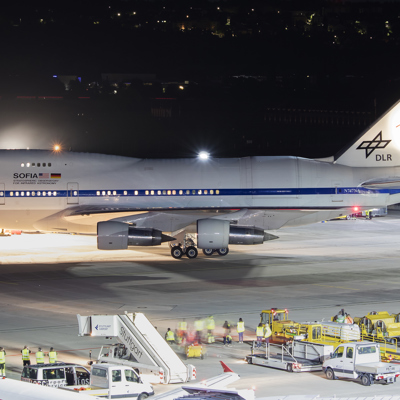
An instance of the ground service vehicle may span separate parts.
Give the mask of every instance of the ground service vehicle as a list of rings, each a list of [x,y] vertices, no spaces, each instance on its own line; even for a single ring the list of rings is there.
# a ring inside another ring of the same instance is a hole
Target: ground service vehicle
[[[105,352],[103,347],[97,362],[107,362],[129,366],[135,369],[143,377],[143,381],[154,383],[185,383],[196,378],[196,368],[190,364],[184,364],[171,347],[142,313],[126,313],[121,315],[103,315],[83,316],[77,315],[80,336],[98,336],[108,338],[118,338],[120,344],[111,346]]]
[[[368,336],[378,339],[384,339],[395,338],[400,337],[400,323],[399,314],[390,314],[385,311],[380,311],[378,312],[374,311],[369,313],[363,317],[355,317],[354,321],[360,328],[363,336],[368,340],[370,340]]]
[[[88,385],[90,382],[90,373],[88,369],[80,365],[69,363],[61,363],[32,365],[24,366],[21,376],[21,381],[29,382],[39,384],[44,386],[59,387],[73,385]]]
[[[272,332],[270,339],[270,343],[283,344],[293,340],[304,340],[309,342],[318,343],[333,344],[333,345],[347,341],[360,340],[360,330],[357,325],[349,324],[342,324],[334,322],[322,321],[299,323],[288,319],[288,309],[283,309],[271,308],[271,310],[263,310],[261,314],[261,321],[264,325],[269,324]]]
[[[387,383],[394,383],[400,374],[400,365],[381,362],[380,353],[380,346],[378,343],[364,342],[358,342],[354,343],[344,343],[339,345],[329,359],[324,362],[322,367],[328,379],[335,379],[341,377],[355,379],[360,379],[363,385],[368,386],[377,381],[381,381]]]
[[[90,385],[77,385],[64,387],[65,390],[73,390],[78,392],[87,394],[89,390],[91,395],[113,398],[138,398],[138,400],[143,400],[155,393],[151,384],[142,382],[138,374],[130,367],[112,364],[94,364],[92,367],[90,379]]]
[[[251,355],[246,356],[246,361],[251,364],[286,370],[289,372],[297,372],[320,371],[322,367],[322,363],[329,355],[333,350],[334,346],[322,344],[304,342],[295,340],[284,345],[270,344],[266,346],[266,350],[264,354],[254,354],[254,343]]]

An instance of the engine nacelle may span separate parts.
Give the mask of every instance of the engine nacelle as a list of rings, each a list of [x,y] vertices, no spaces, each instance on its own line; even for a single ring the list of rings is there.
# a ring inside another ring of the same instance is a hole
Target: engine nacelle
[[[262,244],[264,241],[277,239],[278,237],[264,232],[264,230],[260,228],[252,227],[230,226],[230,222],[216,219],[203,219],[197,221],[197,230],[198,236],[197,238],[198,248],[203,249],[219,249],[228,247],[229,244],[248,245],[253,245]]]
[[[220,220],[214,219],[202,219],[197,221],[197,247],[201,249],[216,249],[227,248],[229,243],[229,239],[230,225],[229,221]]]
[[[163,234],[158,230],[150,228],[136,228],[125,223],[114,221],[106,221],[97,223],[97,233],[98,249],[105,250],[117,250],[126,249],[130,246],[152,246],[159,245],[163,242],[173,240],[173,238]]]
[[[229,244],[248,245],[253,245],[262,244],[266,240],[265,237],[264,230],[260,229],[261,228],[250,227],[230,226]]]

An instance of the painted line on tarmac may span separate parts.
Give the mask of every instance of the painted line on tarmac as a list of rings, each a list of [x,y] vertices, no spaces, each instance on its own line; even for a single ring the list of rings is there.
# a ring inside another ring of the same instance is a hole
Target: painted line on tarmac
[[[342,289],[350,290],[359,291],[360,289],[349,288],[345,287],[335,286],[328,285],[318,284],[311,284],[317,286],[328,287]]]
[[[0,284],[17,285],[18,285],[18,283],[10,282],[0,281]]]

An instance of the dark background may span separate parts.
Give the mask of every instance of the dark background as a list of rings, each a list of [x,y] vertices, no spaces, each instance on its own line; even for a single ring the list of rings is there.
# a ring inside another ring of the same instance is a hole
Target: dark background
[[[100,1],[94,2],[14,2],[2,6],[0,18],[0,148],[50,148],[53,143],[61,142],[65,150],[96,152],[139,157],[191,157],[204,148],[217,157],[259,155],[293,155],[309,157],[331,156],[361,132],[400,97],[400,4],[393,1],[266,1],[146,0]],[[114,81],[104,78],[110,74],[130,74],[130,78]],[[67,88],[59,76],[73,76]]]

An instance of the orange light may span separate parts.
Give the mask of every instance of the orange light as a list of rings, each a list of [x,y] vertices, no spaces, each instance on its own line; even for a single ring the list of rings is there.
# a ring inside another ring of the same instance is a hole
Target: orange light
[[[53,147],[53,151],[56,152],[62,151],[61,150],[61,146],[59,144],[55,144]]]

